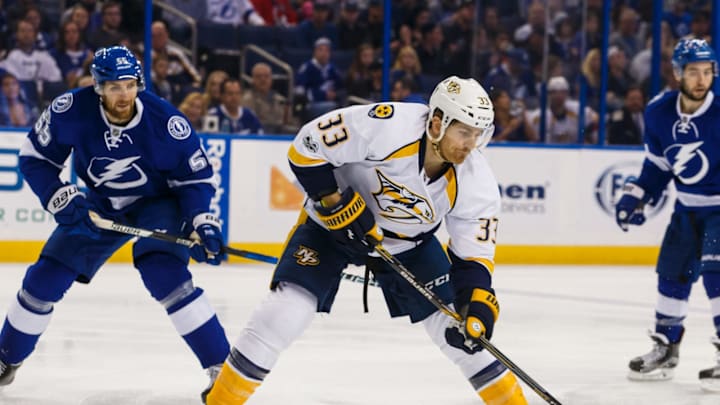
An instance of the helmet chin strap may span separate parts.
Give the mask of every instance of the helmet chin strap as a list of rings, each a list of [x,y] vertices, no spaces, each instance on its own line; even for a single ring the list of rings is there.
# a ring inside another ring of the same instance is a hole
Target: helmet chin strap
[[[445,128],[441,128],[441,133],[437,138],[433,137],[430,133],[429,127],[427,131],[428,138],[431,144],[433,150],[436,155],[446,163],[451,163],[443,154],[441,150],[439,145],[445,134]]]

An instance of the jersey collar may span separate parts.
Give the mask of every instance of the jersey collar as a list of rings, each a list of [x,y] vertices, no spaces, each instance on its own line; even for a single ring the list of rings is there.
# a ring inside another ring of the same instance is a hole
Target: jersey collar
[[[102,118],[106,125],[110,128],[116,128],[126,130],[136,127],[141,121],[144,108],[143,104],[139,97],[136,97],[135,102],[136,113],[130,121],[124,126],[119,126],[115,124],[110,123],[107,118],[106,114],[102,105],[102,103],[99,103],[100,113]]]
[[[689,115],[681,112],[680,100],[681,98],[681,94],[679,91],[676,100],[676,109],[678,116],[682,117],[685,116],[690,120],[703,114],[708,110],[714,99],[714,94],[712,90],[709,90],[702,105],[693,113]]]

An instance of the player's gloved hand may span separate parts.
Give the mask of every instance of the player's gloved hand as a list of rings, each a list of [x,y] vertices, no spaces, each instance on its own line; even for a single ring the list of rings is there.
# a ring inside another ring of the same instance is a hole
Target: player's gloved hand
[[[645,202],[644,198],[646,193],[641,187],[633,183],[627,182],[623,188],[623,193],[616,205],[616,221],[618,225],[623,231],[628,232],[628,224],[637,225],[641,225],[645,222],[646,218],[644,214],[644,208]]]
[[[340,201],[331,206],[325,206],[321,201],[314,204],[319,217],[325,224],[338,242],[346,246],[353,251],[361,255],[365,255],[373,250],[374,246],[380,243],[383,238],[382,232],[378,226],[372,213],[367,207],[365,202],[361,195],[355,192],[350,186],[341,193]]]
[[[198,262],[205,262],[212,265],[218,265],[223,259],[225,255],[222,251],[223,243],[223,239],[222,232],[220,228],[221,225],[217,217],[209,213],[204,213],[196,216],[193,220],[193,238],[198,239],[200,243],[195,245],[190,248],[191,257]]]
[[[53,214],[55,221],[60,225],[73,226],[71,234],[83,235],[94,239],[98,238],[101,232],[92,222],[89,216],[89,211],[93,208],[90,203],[86,200],[85,195],[73,184],[65,184],[56,190],[45,202],[45,206],[47,211]]]
[[[473,288],[469,294],[464,294],[458,297],[455,302],[455,307],[460,309],[459,313],[463,318],[463,322],[456,322],[447,328],[445,333],[446,341],[452,346],[471,354],[482,350],[482,346],[478,344],[479,337],[482,336],[489,340],[492,336],[494,324],[498,318],[499,310],[499,305],[492,289]],[[469,295],[469,302],[467,297]]]

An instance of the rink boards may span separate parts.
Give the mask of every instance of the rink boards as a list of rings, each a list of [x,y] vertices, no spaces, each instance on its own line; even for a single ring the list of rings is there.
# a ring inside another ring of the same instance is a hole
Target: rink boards
[[[496,262],[501,263],[623,264],[652,264],[654,260],[675,199],[672,191],[655,206],[647,208],[648,222],[642,227],[624,233],[615,225],[613,205],[626,178],[639,175],[643,157],[642,149],[559,148],[541,147],[493,146],[484,151],[496,174],[502,194],[502,212],[499,223]],[[224,231],[231,246],[277,255],[287,234],[297,219],[303,196],[288,166],[286,155],[290,137],[203,135],[204,143],[220,185],[211,209],[223,220]],[[43,242],[55,225],[51,215],[45,212],[19,172],[17,154],[26,132],[2,131],[0,135],[0,262],[27,262],[35,260]],[[112,261],[129,261],[130,251],[127,246],[113,257]],[[67,169],[63,175],[74,180],[74,175]],[[448,238],[441,229],[439,235],[444,242]]]

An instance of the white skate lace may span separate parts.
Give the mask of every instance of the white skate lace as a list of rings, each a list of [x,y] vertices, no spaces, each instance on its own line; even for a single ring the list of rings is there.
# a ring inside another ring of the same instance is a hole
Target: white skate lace
[[[666,355],[668,348],[663,345],[655,344],[654,349],[642,357],[644,363],[649,363],[657,361],[662,359]]]

